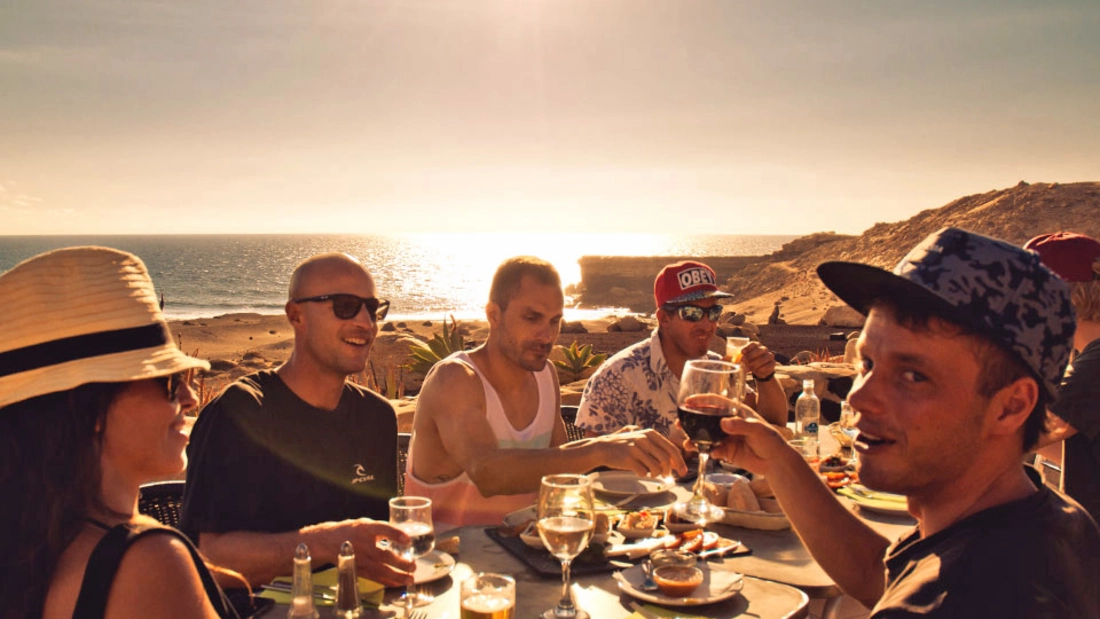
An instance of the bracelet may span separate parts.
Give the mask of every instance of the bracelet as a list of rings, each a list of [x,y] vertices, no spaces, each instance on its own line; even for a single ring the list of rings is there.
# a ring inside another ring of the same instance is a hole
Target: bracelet
[[[758,377],[753,373],[753,377],[756,382],[760,383],[764,382],[768,382],[774,379],[775,375],[775,371],[774,371],[765,377]]]

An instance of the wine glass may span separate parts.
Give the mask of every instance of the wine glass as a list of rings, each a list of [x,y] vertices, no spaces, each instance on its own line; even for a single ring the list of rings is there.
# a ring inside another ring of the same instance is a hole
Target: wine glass
[[[842,444],[843,452],[848,458],[851,466],[854,468],[858,461],[858,454],[854,448],[855,441],[859,434],[856,424],[859,420],[858,415],[845,399],[841,404],[841,412],[838,424],[839,429],[845,438]]]
[[[742,401],[744,384],[740,365],[722,361],[706,359],[687,360],[681,379],[678,400],[678,416],[681,427],[699,451],[698,475],[693,488],[693,496],[689,501],[674,505],[674,511],[683,519],[701,526],[722,517],[721,509],[712,505],[704,495],[705,473],[711,447],[726,435],[720,426],[722,418],[734,415],[736,410],[733,403]]]
[[[562,596],[557,606],[544,612],[540,617],[544,619],[588,619],[588,613],[577,608],[573,601],[570,589],[570,568],[572,560],[587,547],[595,529],[592,486],[589,478],[583,475],[571,474],[545,475],[541,481],[537,510],[538,520],[537,527],[543,543],[550,553],[561,561],[563,578]]]
[[[395,550],[398,555],[407,560],[415,560],[428,554],[434,549],[435,537],[431,514],[432,503],[430,499],[424,497],[404,496],[391,498],[389,502],[389,520],[392,525],[406,533],[410,539],[409,545],[395,544]],[[413,607],[427,604],[431,601],[406,587],[402,597],[406,610],[406,618],[410,615]]]

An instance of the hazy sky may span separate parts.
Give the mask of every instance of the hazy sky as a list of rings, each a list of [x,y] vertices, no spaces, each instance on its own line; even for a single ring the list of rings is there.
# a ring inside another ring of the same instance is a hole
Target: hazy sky
[[[469,0],[372,2],[365,0],[6,0],[0,4],[0,234],[115,233],[357,232],[504,230],[707,233],[859,232],[880,221],[897,221],[955,198],[1014,185],[1020,180],[1070,182],[1100,178],[1100,2],[926,1]]]

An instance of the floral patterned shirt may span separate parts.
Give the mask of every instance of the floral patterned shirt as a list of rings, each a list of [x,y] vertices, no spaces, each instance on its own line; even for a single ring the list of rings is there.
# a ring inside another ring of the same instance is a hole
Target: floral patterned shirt
[[[601,435],[615,432],[627,424],[654,429],[669,437],[678,417],[677,400],[680,379],[670,371],[664,357],[657,328],[649,338],[624,349],[606,361],[587,381],[574,425]],[[710,352],[708,358],[721,359],[720,355]]]

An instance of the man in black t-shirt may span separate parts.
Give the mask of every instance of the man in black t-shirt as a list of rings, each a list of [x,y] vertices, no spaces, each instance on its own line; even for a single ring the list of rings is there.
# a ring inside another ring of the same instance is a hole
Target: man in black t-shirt
[[[783,509],[814,558],[845,592],[868,606],[874,619],[901,617],[1093,618],[1100,616],[1100,590],[1094,584],[1100,569],[1100,527],[1078,504],[1046,488],[1035,488],[1024,471],[1022,456],[1034,446],[1068,360],[1074,329],[1074,314],[1067,285],[1041,264],[1037,255],[1007,243],[956,228],[945,228],[929,236],[902,259],[892,272],[860,263],[830,262],[817,267],[822,281],[845,302],[868,317],[858,342],[857,378],[847,400],[858,414],[860,480],[871,489],[904,494],[918,526],[893,544],[851,513],[773,427],[754,419],[725,419],[721,425],[730,436],[712,452],[734,464],[767,476]]]
[[[240,572],[255,585],[291,572],[296,546],[307,543],[315,566],[336,562],[341,543],[349,539],[355,548],[359,575],[390,585],[409,584],[414,565],[377,546],[383,539],[406,543],[408,536],[388,524],[388,499],[396,494],[397,429],[395,411],[385,399],[346,380],[348,376],[363,370],[388,303],[375,298],[374,280],[363,265],[347,254],[316,255],[298,266],[291,278],[286,314],[295,331],[294,349],[289,359],[275,371],[265,371],[237,380],[203,409],[192,432],[182,525],[213,563]]]
[[[1073,303],[1077,316],[1077,327],[1074,337],[1075,355],[1060,387],[1057,399],[1050,408],[1052,415],[1047,430],[1040,439],[1040,447],[1064,441],[1063,475],[1065,492],[1083,505],[1100,522],[1100,241],[1084,235],[1064,231],[1032,238],[1024,247],[1038,252],[1044,263],[1069,284]]]

